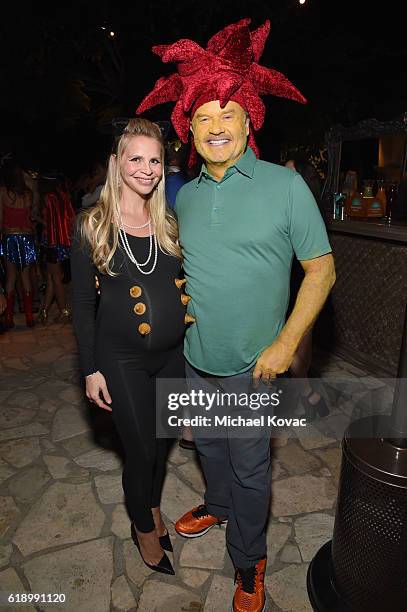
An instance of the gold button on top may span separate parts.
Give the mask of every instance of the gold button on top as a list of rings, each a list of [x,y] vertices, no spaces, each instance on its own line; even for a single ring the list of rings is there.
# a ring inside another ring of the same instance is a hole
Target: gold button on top
[[[141,296],[142,292],[142,291],[141,287],[135,285],[130,288],[130,296],[134,298],[137,298]]]
[[[141,335],[148,335],[151,331],[151,326],[147,323],[142,323],[138,326],[138,330]]]
[[[187,313],[184,318],[185,325],[186,324],[191,323],[195,323],[196,321],[196,319],[194,317]]]
[[[179,289],[186,283],[186,279],[181,279],[176,278],[174,281],[176,285]]]
[[[135,313],[135,314],[140,315],[144,314],[146,311],[146,306],[144,303],[140,302],[139,302],[137,303],[136,303],[133,309]]]
[[[181,301],[183,305],[187,305],[191,298],[191,297],[185,294],[181,294]]]

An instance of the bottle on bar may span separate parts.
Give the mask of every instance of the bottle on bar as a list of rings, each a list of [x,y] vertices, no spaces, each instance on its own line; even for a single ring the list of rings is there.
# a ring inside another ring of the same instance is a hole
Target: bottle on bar
[[[376,197],[381,200],[383,207],[383,216],[385,216],[386,212],[387,200],[385,184],[385,182],[382,178],[381,180],[378,180],[378,188],[377,192]]]
[[[373,180],[365,180],[364,182],[363,199],[362,197],[363,203],[362,205],[364,214],[362,215],[366,218],[381,218],[385,216],[385,208],[383,203],[381,199],[373,195]]]

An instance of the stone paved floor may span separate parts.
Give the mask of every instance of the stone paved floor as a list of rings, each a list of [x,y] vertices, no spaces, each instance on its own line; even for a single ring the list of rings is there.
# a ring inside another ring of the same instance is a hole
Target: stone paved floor
[[[170,455],[162,507],[174,544],[175,577],[166,577],[149,571],[143,564],[129,537],[129,521],[124,506],[121,485],[121,457],[119,443],[111,429],[109,413],[86,406],[79,382],[76,348],[71,326],[54,324],[29,330],[22,326],[22,318],[16,317],[19,324],[12,332],[0,336],[0,592],[66,593],[65,605],[15,606],[7,610],[41,610],[62,609],[68,612],[94,612],[136,610],[143,612],[229,612],[233,586],[233,569],[224,547],[225,529],[213,529],[203,538],[188,540],[175,536],[172,522],[194,504],[199,503],[204,489],[203,479],[194,455],[175,446]],[[339,442],[320,435],[312,439],[281,438],[274,443],[272,512],[268,529],[269,556],[266,580],[267,590],[267,608],[269,612],[310,610],[305,585],[308,564],[319,547],[331,538],[340,464]],[[362,371],[338,358],[316,355],[315,364],[327,377],[344,376],[364,380],[374,387],[375,382]]]

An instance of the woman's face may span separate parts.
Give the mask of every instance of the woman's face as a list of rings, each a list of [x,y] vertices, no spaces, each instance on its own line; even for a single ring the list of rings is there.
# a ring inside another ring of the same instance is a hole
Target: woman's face
[[[162,155],[161,145],[159,141],[150,137],[140,135],[131,137],[124,148],[120,162],[120,171],[124,189],[125,187],[143,197],[148,196],[153,190],[161,179],[163,174]]]

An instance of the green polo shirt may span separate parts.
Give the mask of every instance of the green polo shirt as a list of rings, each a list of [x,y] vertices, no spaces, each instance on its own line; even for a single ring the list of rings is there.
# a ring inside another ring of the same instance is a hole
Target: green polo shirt
[[[204,165],[199,176],[179,189],[176,205],[184,263],[187,293],[191,296],[187,311],[197,320],[187,328],[185,343],[185,357],[191,365],[205,372],[221,376],[235,375],[246,371],[254,365],[260,353],[275,340],[284,325],[289,296],[291,266],[294,253],[299,260],[309,260],[331,252],[325,227],[314,198],[301,176],[290,169],[256,159],[249,147],[236,164],[228,169],[220,182],[211,177]]]

